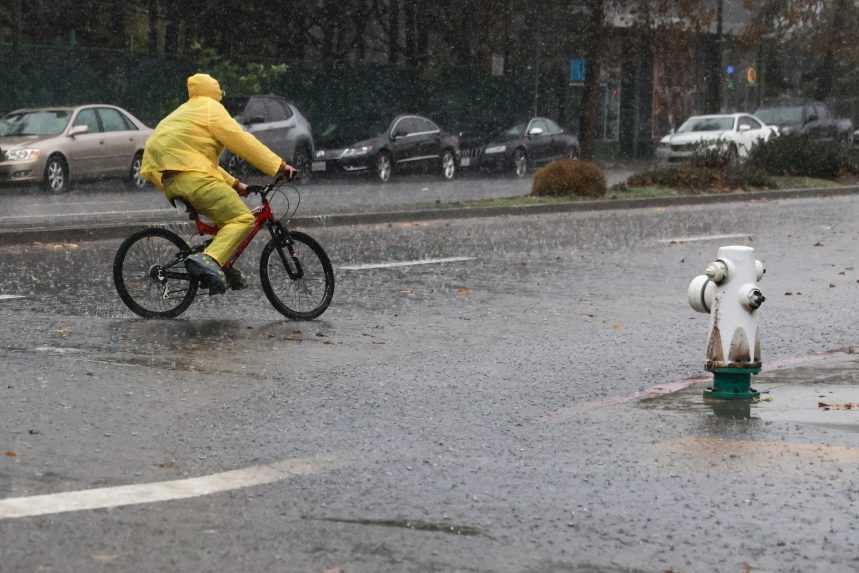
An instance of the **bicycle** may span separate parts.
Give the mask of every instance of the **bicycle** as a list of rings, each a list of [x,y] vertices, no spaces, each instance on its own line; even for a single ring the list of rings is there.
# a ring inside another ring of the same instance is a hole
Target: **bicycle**
[[[272,193],[279,189],[283,179],[279,177],[267,186],[248,186],[248,193],[258,193],[262,204],[252,210],[255,218],[254,227],[224,267],[232,266],[265,225],[272,237],[263,249],[259,266],[260,280],[266,297],[278,312],[293,320],[312,320],[324,313],[332,300],[334,289],[334,273],[328,256],[316,240],[304,233],[289,230],[285,220],[276,218],[269,200]],[[175,318],[182,314],[193,302],[200,287],[207,287],[187,272],[184,263],[188,256],[201,252],[211,243],[211,239],[193,247],[176,233],[161,227],[150,227],[129,236],[120,246],[114,258],[113,271],[114,284],[121,299],[132,312],[144,318]],[[184,204],[190,220],[194,221],[199,236],[215,236],[219,228],[203,221],[193,207],[182,199],[170,200],[175,207],[177,202]],[[279,292],[284,284],[288,293]],[[285,300],[291,292],[293,298]]]

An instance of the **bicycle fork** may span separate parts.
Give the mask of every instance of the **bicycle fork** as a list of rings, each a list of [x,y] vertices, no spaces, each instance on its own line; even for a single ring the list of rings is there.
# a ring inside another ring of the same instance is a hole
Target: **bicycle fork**
[[[289,235],[288,231],[282,223],[278,221],[269,224],[269,230],[272,236],[276,241],[275,245],[279,256],[291,280],[297,280],[303,278],[304,273],[303,268],[295,253],[294,244]]]

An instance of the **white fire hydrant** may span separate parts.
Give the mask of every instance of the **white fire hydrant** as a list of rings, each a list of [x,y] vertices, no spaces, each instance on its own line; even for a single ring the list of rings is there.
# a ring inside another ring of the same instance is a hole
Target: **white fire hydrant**
[[[711,315],[709,340],[707,346],[705,369],[714,373],[714,385],[705,391],[705,396],[720,399],[753,399],[759,396],[758,392],[751,388],[751,375],[761,372],[761,348],[758,327],[759,323],[758,310],[766,299],[756,283],[761,280],[765,272],[763,263],[755,259],[753,248],[744,246],[727,246],[719,249],[717,259],[706,267],[705,274],[694,278],[688,287],[689,302],[693,309]]]

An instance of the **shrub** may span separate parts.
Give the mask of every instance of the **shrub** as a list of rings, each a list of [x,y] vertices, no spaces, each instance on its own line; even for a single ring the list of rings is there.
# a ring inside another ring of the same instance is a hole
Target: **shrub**
[[[683,165],[681,166],[656,169],[634,175],[627,180],[627,186],[634,187],[660,186],[697,191],[707,191],[720,185],[720,170],[712,168]]]
[[[729,164],[733,158],[734,154],[731,147],[721,143],[715,145],[709,142],[700,142],[695,147],[690,162],[693,167],[708,168],[712,168],[716,169],[721,168]]]
[[[760,188],[775,188],[776,184],[761,170],[749,165],[727,165],[721,168],[701,167],[686,165],[657,169],[631,176],[626,183],[627,187],[643,187],[658,186],[697,192],[728,191],[737,189]]]
[[[532,191],[533,196],[553,196],[574,195],[590,197],[601,197],[605,195],[607,190],[606,179],[600,168],[592,162],[566,159],[553,162],[541,169],[535,174]]]
[[[806,136],[784,135],[772,138],[767,142],[754,146],[749,157],[749,165],[774,176],[795,176],[834,179],[849,165],[847,154],[840,143],[833,141],[816,141]]]
[[[778,186],[776,182],[771,179],[765,171],[748,163],[744,163],[737,166],[733,166],[724,170],[722,174],[722,179],[725,186],[731,189],[740,189],[759,188],[776,189]]]

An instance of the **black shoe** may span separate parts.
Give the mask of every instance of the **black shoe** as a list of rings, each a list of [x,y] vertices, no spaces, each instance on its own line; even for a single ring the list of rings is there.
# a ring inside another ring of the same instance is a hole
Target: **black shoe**
[[[203,286],[208,288],[211,294],[221,294],[225,292],[227,284],[226,277],[218,262],[208,255],[201,253],[195,253],[187,258],[185,261],[186,268],[192,277],[199,279]]]
[[[241,290],[246,289],[248,285],[244,278],[243,273],[238,269],[234,267],[230,267],[223,270],[226,277],[227,284],[231,290]]]

